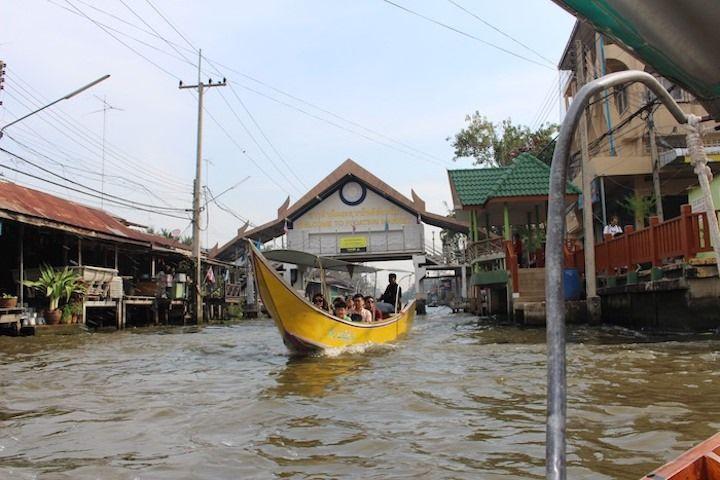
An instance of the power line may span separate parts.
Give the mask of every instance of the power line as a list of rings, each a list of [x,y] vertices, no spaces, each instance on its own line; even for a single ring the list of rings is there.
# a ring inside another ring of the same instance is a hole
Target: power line
[[[266,134],[246,105],[231,84],[230,86],[231,91],[246,113],[265,140],[274,152],[296,179],[303,187],[307,188],[305,184],[292,167],[280,153],[273,143]],[[261,152],[284,178],[299,191],[302,193],[302,190],[286,177],[284,173],[267,154],[237,115],[225,98],[224,94],[220,91],[221,96],[227,105],[241,124],[243,128]],[[148,0],[147,2],[164,21],[194,50],[196,49],[192,42],[156,7]],[[219,73],[212,61],[208,60],[208,63]],[[157,31],[149,25],[143,20],[144,23],[159,35]],[[172,43],[162,37],[166,43],[172,46]],[[178,49],[173,46],[176,51],[180,53]]]
[[[295,105],[288,103],[266,94],[265,93],[236,81],[232,81],[228,83],[237,85],[258,95],[297,111],[303,114],[347,132],[361,137],[372,142],[386,147],[409,156],[444,167],[446,165],[428,158],[403,150],[393,145],[381,141],[377,139],[356,131],[332,121],[314,114]]]
[[[250,138],[263,155],[277,171],[280,175],[284,179],[299,192],[302,193],[302,190],[290,180],[271,158],[257,140],[242,120],[239,115],[227,100],[221,91],[220,95],[226,105],[230,110],[245,132]]]
[[[191,49],[195,51],[197,50],[193,45],[174,25],[161,11],[157,9],[153,3],[149,0],[146,1],[165,22],[189,45]]]
[[[101,29],[107,34],[142,58],[156,67],[168,75],[174,78],[179,81],[181,79],[166,69],[147,57],[125,42],[119,38],[106,28],[90,17],[81,10],[76,6],[69,1],[71,0],[65,0],[65,2],[94,24]]]
[[[433,163],[443,166],[449,165],[449,161],[413,147],[395,138],[391,137],[331,111],[276,87],[253,76],[220,62],[205,57],[208,62],[212,62],[228,71],[239,75],[278,93],[351,125],[359,128],[374,135],[399,145],[418,154],[434,160]],[[76,0],[97,11],[105,14],[148,35],[159,38],[159,36],[111,13],[82,1]],[[325,122],[337,127],[335,124],[296,107],[276,99],[251,88],[238,84],[252,92],[267,98],[287,107],[292,108],[301,113]],[[118,30],[98,22],[106,28],[122,35],[180,61],[183,59]],[[368,140],[366,136],[347,128],[342,128],[348,132]],[[76,12],[58,4],[58,6],[75,15],[81,15]],[[194,47],[182,34],[178,32],[191,47],[187,50],[194,51]],[[184,48],[166,39],[162,41],[171,42],[176,48]],[[387,147],[384,143],[371,140],[376,143]],[[407,154],[401,150],[394,148],[392,149]],[[52,0],[46,0],[56,5]],[[170,25],[175,29],[174,25]]]
[[[124,0],[119,0],[130,12],[144,24],[149,28],[161,39],[192,66],[198,66],[185,56],[179,49],[175,47],[173,43],[168,41],[151,25],[141,16],[134,11]]]
[[[555,68],[555,62],[549,59],[529,46],[505,32],[499,28],[490,23],[473,12],[467,9],[455,1],[453,0],[448,0],[448,2],[475,18],[487,26],[519,45],[538,56],[540,58],[546,61]]]
[[[25,150],[39,157],[41,157],[57,165],[64,170],[74,170],[76,176],[90,180],[91,178],[97,181],[97,177],[102,176],[99,173],[69,165],[52,158],[48,155],[37,150],[37,147],[31,147],[12,136],[6,134],[5,136],[10,139]],[[149,188],[142,184],[121,176],[113,175],[105,175],[109,179],[117,179],[132,185],[143,190],[147,194],[157,199],[169,207],[172,207],[166,200],[152,192]],[[137,190],[122,184],[114,183],[116,186],[137,192]],[[87,176],[94,175],[94,177]]]
[[[31,174],[16,168],[14,168],[4,164],[0,164],[0,167],[29,177],[50,184],[94,198],[100,199],[102,195],[98,195],[91,193],[50,180],[46,178]],[[164,216],[185,220],[188,218],[164,212],[160,212],[137,206],[129,205],[110,199],[106,199],[107,203],[117,204],[121,206],[132,208],[136,210],[144,211]]]
[[[216,120],[206,108],[203,109],[210,117],[242,152],[247,158],[251,159],[252,163],[270,180],[278,186],[281,190],[285,191],[261,166],[246,152],[244,148],[240,146],[224,127]],[[135,50],[124,42],[123,42],[113,35],[105,28],[99,25],[98,22],[93,19],[72,4],[70,4],[86,18],[95,24],[104,31],[135,53],[139,55],[153,65],[172,77],[179,80],[179,78]],[[69,0],[64,0],[69,4]]]
[[[137,202],[129,200],[91,188],[50,170],[40,165],[17,154],[0,147],[0,151],[4,152],[9,155],[30,165],[44,172],[54,176],[69,183],[99,194],[101,198],[106,198],[126,203],[129,206],[133,206],[157,209],[158,210],[176,211],[185,212],[189,210],[187,209],[172,207],[164,207]]]
[[[463,36],[474,40],[480,43],[491,47],[510,55],[542,67],[554,70],[554,68],[534,60],[495,44],[484,40],[476,36],[452,26],[434,19],[389,0],[381,0],[384,2],[410,14],[414,15],[427,21],[455,32]]]
[[[69,140],[86,150],[94,157],[98,153],[92,149],[101,149],[100,139],[93,138],[96,134],[59,109],[55,111],[48,111],[47,115],[57,121],[51,122],[43,116],[42,120]],[[131,158],[109,142],[107,142],[107,153],[121,163],[116,165],[120,169],[137,176],[141,171],[149,176],[154,184],[161,183],[177,191],[178,187],[185,187],[187,183],[171,179],[160,173],[144,168],[140,162]],[[18,88],[27,93],[16,90],[14,85],[11,89],[20,95],[32,105],[34,102],[43,103],[30,93],[20,84],[16,84]],[[29,107],[9,92],[7,93],[25,108]],[[132,171],[126,169],[125,164],[132,166]],[[64,127],[67,131],[62,130],[60,126]],[[79,139],[73,138],[69,134],[73,135]],[[89,147],[83,142],[88,142]],[[185,192],[185,188],[179,190]]]

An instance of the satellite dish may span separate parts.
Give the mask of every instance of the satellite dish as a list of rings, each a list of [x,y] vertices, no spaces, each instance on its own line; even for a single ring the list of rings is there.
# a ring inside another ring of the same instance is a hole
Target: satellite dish
[[[170,234],[173,239],[177,239],[179,238],[181,234],[181,230],[180,229],[176,229],[172,231],[171,230]]]

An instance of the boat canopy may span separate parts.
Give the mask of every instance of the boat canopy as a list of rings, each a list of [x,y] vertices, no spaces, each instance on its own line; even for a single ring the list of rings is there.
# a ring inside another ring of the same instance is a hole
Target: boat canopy
[[[720,23],[720,10],[712,0],[554,0],[557,4],[590,23],[598,31],[612,38],[660,74],[681,86],[695,96],[715,119],[720,121],[720,51],[717,47],[717,27]]]
[[[320,257],[303,251],[284,249],[279,250],[273,250],[262,252],[262,255],[268,260],[296,265],[317,268],[322,268],[327,270],[346,271],[351,275],[355,273],[374,273],[382,270],[376,268],[327,257]]]

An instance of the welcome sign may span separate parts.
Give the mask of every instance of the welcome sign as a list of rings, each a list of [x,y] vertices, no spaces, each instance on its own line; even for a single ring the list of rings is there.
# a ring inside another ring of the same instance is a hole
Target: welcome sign
[[[367,252],[368,242],[368,238],[365,236],[351,236],[347,237],[343,237],[339,238],[338,246],[341,253],[358,253]]]

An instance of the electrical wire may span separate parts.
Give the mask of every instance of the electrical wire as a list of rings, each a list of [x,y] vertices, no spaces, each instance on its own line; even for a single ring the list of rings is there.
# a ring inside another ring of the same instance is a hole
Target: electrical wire
[[[97,181],[103,174],[83,168],[75,167],[59,161],[50,157],[48,153],[41,152],[37,146],[33,147],[28,145],[26,141],[21,141],[13,136],[6,134],[5,136],[25,150],[39,157],[41,157],[62,168],[64,174],[66,170],[71,170],[75,172],[74,176],[94,181]],[[142,184],[134,181],[125,177],[109,174],[103,175],[108,179],[108,183],[137,193],[137,188],[140,188],[146,194],[151,196],[169,207],[173,207],[167,201]],[[114,182],[111,180],[120,180],[120,182]]]
[[[300,103],[304,104],[325,114],[361,129],[367,132],[401,146],[418,154],[432,159],[436,162],[443,162],[444,166],[452,164],[448,160],[423,151],[390,136],[368,127],[290,93],[219,61],[203,56],[208,62],[212,61],[215,65],[240,76]],[[159,36],[113,14],[81,0],[75,0],[99,12],[109,16],[150,36],[160,38]],[[105,27],[171,57],[179,61],[184,60],[176,56],[125,33],[101,23]],[[248,91],[261,95],[289,108],[293,108],[301,113],[317,119],[317,116],[310,115],[305,111],[261,93],[248,87]],[[46,0],[75,15],[81,14],[57,4],[51,0]],[[190,45],[189,51],[196,51],[190,42],[178,31],[179,35]],[[168,40],[162,39],[178,48],[186,48]],[[347,131],[363,138],[368,139],[353,130],[345,129]],[[172,28],[177,29],[173,24],[169,23]],[[384,146],[384,143],[374,142]],[[326,121],[330,125],[335,125]]]
[[[154,169],[147,165],[147,160],[143,161],[136,159],[109,141],[105,141],[105,147],[108,154],[120,162],[119,168],[126,170],[128,165],[132,167],[132,171],[128,170],[132,175],[137,176],[139,172],[149,175],[153,184],[164,183],[175,188],[180,187],[180,191],[189,192],[187,185],[191,182],[175,177],[168,176],[166,172]],[[102,146],[102,138],[96,133],[59,108],[55,108],[46,112],[46,115],[53,118],[71,133],[79,138],[82,142],[73,141],[92,153],[85,145],[85,141],[92,147],[100,150]],[[39,106],[47,103],[47,99],[37,96],[30,92],[31,85],[12,69],[10,78],[17,78],[20,82],[10,83],[6,86],[13,90],[32,106]],[[67,136],[55,123],[51,123],[46,120],[55,130]],[[24,107],[29,108],[24,102],[17,99]],[[114,161],[109,158],[110,163]]]
[[[541,63],[493,43],[486,41],[476,36],[452,26],[434,19],[390,0],[382,0],[382,1],[399,9],[405,12],[413,15],[432,23],[455,32],[465,37],[469,38],[487,46],[489,46],[505,53],[539,66],[554,70],[554,67],[551,67],[544,63]]]
[[[171,42],[167,40],[151,25],[141,16],[133,9],[123,0],[119,0],[130,12],[144,24],[149,28],[161,39],[177,53],[188,63],[192,66],[197,67],[197,64],[193,63],[190,59],[186,58],[184,54]]]
[[[533,53],[550,64],[551,66],[555,67],[555,62],[549,59],[529,46],[505,32],[479,16],[473,12],[469,10],[453,0],[448,0],[448,2],[476,19],[512,41],[517,44],[521,46],[527,50]]]
[[[152,213],[159,215],[180,219],[187,220],[187,218],[169,213],[152,210],[141,207],[124,204],[111,199],[104,198],[104,196],[95,194],[88,192],[44,178],[0,163],[0,167],[40,181],[44,182],[91,197],[99,199],[103,198],[107,202],[111,204],[117,204],[121,206]]]
[[[117,201],[125,202],[127,206],[136,207],[152,208],[158,210],[174,211],[187,212],[191,210],[187,209],[174,207],[165,207],[136,202],[119,197],[111,194],[105,193],[77,182],[50,170],[26,158],[4,148],[0,147],[0,151],[1,151],[38,169],[44,172],[54,176],[69,183],[99,194],[103,197]]]
[[[290,164],[283,157],[257,121],[244,102],[237,93],[232,84],[230,84],[230,89],[233,94],[255,126],[265,140],[274,152],[301,185],[305,188],[308,188],[303,181],[297,174]],[[241,124],[243,128],[263,154],[286,180],[302,194],[303,192],[296,184],[288,179],[282,170],[280,170],[272,159],[267,154],[247,128],[221,92],[220,93],[223,99],[227,105]],[[191,41],[151,2],[147,0],[146,1],[164,21],[194,50],[197,50]],[[220,73],[211,60],[207,60],[210,65],[215,69],[218,74]],[[159,33],[156,30],[148,25],[155,33]],[[169,45],[173,45],[170,42],[164,39]],[[178,48],[172,47],[177,51],[179,52]]]
[[[101,25],[96,21],[90,17],[68,0],[64,0],[65,2],[94,24],[101,29],[107,34],[113,38],[127,48],[168,75],[180,81],[180,78],[176,76],[168,70],[158,64],[132,47],[112,33],[110,30]]]

